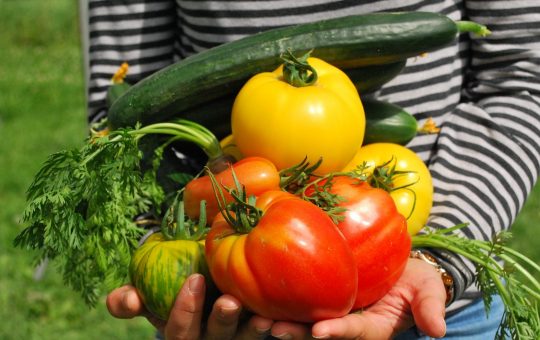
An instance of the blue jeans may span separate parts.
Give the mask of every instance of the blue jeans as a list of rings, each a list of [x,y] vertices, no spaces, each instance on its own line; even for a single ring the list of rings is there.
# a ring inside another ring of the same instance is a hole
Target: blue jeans
[[[504,312],[504,305],[500,297],[496,294],[493,298],[489,315],[486,315],[483,300],[479,299],[472,304],[454,314],[449,315],[446,319],[447,327],[446,336],[442,339],[461,340],[490,340],[494,339]],[[432,339],[422,334],[414,327],[409,330],[397,336],[394,340],[417,340]]]

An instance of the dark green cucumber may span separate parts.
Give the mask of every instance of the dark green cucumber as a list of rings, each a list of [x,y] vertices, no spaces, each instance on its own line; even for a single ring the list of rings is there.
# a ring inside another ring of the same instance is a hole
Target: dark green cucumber
[[[354,84],[361,96],[365,94],[373,92],[377,90],[390,80],[397,76],[406,65],[406,60],[403,60],[379,65],[371,65],[362,67],[358,67],[350,69],[344,69],[345,73],[347,74]]]
[[[366,117],[366,127],[363,145],[374,143],[383,142],[395,143],[405,145],[417,135],[417,121],[413,116],[402,108],[394,104],[387,102],[371,98],[363,98],[362,101]]]
[[[426,12],[405,12],[403,13],[377,13],[351,16],[280,28],[270,30],[215,47],[184,59],[157,72],[137,83],[113,103],[109,111],[109,123],[112,128],[134,125],[138,122],[165,120],[176,113],[192,108],[207,101],[235,93],[248,78],[257,73],[272,70],[281,63],[280,54],[289,49],[299,55],[313,49],[312,56],[320,58],[341,68],[352,68],[357,66],[389,63],[440,48],[454,41],[462,26],[443,15]],[[463,29],[470,30],[470,24]],[[157,120],[156,115],[164,117]]]

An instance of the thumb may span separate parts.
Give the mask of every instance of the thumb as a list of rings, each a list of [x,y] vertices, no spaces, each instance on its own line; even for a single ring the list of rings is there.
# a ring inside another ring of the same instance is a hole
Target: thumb
[[[199,338],[201,329],[201,324],[205,294],[205,286],[204,277],[200,274],[192,274],[186,281],[181,289],[171,310],[167,324],[165,328],[165,334],[167,339],[195,339]]]

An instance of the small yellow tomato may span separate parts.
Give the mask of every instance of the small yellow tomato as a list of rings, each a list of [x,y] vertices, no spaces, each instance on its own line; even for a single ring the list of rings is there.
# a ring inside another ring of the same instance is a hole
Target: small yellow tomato
[[[316,70],[318,78],[314,84],[305,86],[296,87],[284,80],[282,66],[271,72],[265,72],[255,75],[245,84],[236,97],[232,110],[231,128],[237,145],[244,156],[259,156],[269,159],[281,170],[300,163],[305,157],[311,165],[322,159],[322,163],[316,172],[322,174],[342,169],[352,158],[362,143],[365,129],[365,115],[359,95],[354,85],[343,71],[317,58],[308,58],[307,63]]]
[[[404,146],[398,144],[388,143],[375,143],[361,147],[356,154],[353,159],[343,170],[350,171],[360,166],[365,162],[366,167],[365,172],[371,175],[376,167],[385,165],[388,170],[395,166],[394,170],[398,173],[393,176],[389,185],[390,193],[400,213],[407,218],[408,231],[410,235],[415,235],[424,227],[427,222],[433,202],[433,189],[432,178],[428,168],[416,153]]]

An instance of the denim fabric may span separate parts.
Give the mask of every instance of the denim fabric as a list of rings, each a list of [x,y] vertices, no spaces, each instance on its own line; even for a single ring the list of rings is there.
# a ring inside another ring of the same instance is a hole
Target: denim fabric
[[[500,297],[496,294],[493,298],[489,315],[486,315],[483,300],[479,299],[470,305],[446,318],[447,326],[447,332],[443,339],[456,340],[489,340],[494,339],[504,312],[504,305]],[[418,340],[433,339],[422,334],[415,327],[399,335],[395,340]]]

